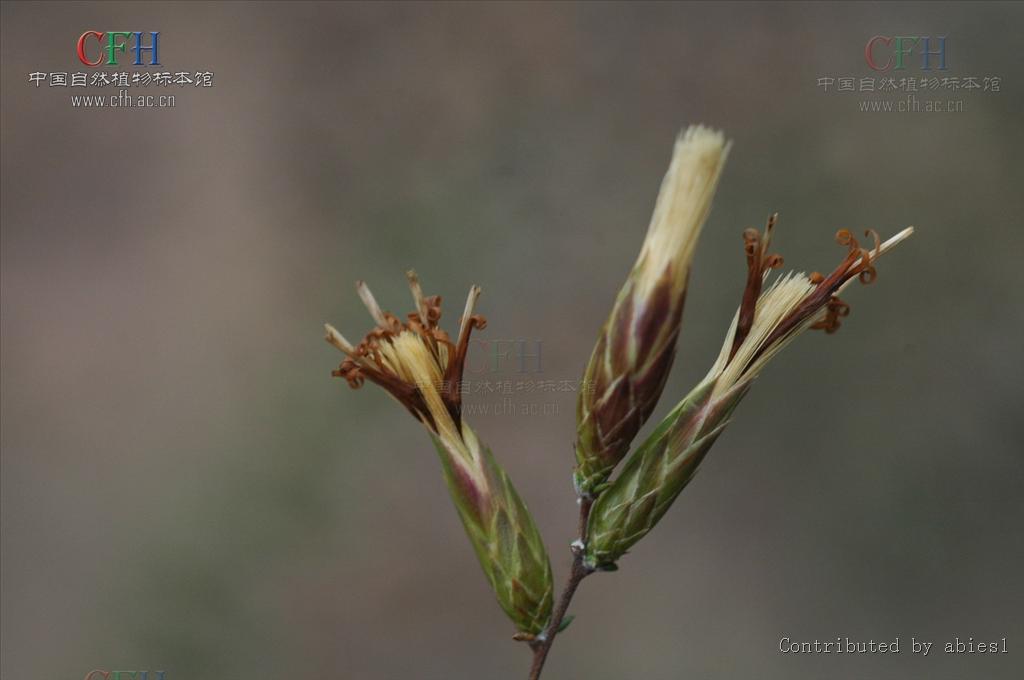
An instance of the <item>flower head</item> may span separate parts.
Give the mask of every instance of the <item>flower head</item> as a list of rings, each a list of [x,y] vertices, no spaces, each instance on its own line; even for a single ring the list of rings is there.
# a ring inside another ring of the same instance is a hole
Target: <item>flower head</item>
[[[461,389],[463,370],[472,330],[484,328],[486,321],[473,312],[481,289],[471,286],[455,343],[438,325],[441,315],[441,298],[424,296],[416,273],[409,271],[407,276],[416,308],[403,323],[394,315],[382,310],[364,282],[357,282],[357,292],[377,325],[355,346],[333,327],[325,324],[327,341],[347,355],[333,375],[345,378],[351,387],[358,388],[367,380],[378,384],[422,422],[432,435],[449,491],[479,561],[504,611],[514,622],[522,639],[530,639],[541,632],[551,613],[553,597],[552,577],[549,560],[537,527],[505,471],[462,418]]]
[[[473,313],[481,290],[477,285],[470,288],[457,340],[453,343],[447,333],[437,325],[441,316],[441,298],[437,296],[424,297],[416,272],[408,271],[407,276],[416,308],[403,323],[394,315],[381,309],[367,285],[363,281],[357,282],[357,292],[376,324],[358,345],[353,345],[330,324],[325,324],[327,341],[348,356],[332,374],[346,379],[351,387],[358,388],[367,379],[381,386],[435,434],[450,439],[458,439],[461,428],[461,381],[472,329],[483,329],[487,324],[485,318]]]
[[[908,227],[882,244],[875,230],[866,230],[865,235],[872,240],[872,248],[863,248],[849,230],[842,229],[837,232],[836,241],[848,249],[847,255],[828,276],[815,272],[808,275],[792,272],[778,278],[765,292],[761,289],[771,270],[782,266],[782,257],[768,252],[772,231],[778,215],[773,215],[762,234],[750,228],[743,233],[748,266],[748,278],[741,303],[720,354],[705,380],[717,380],[714,395],[720,395],[737,385],[753,379],[770,359],[805,329],[820,329],[831,335],[839,328],[842,319],[850,314],[850,306],[838,297],[840,292],[855,280],[868,285],[876,279],[875,263],[877,258],[911,235],[914,227]]]

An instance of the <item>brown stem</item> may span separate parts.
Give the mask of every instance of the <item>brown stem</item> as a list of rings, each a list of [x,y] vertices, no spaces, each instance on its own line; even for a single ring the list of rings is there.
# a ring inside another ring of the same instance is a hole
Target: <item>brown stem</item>
[[[561,626],[573,597],[582,580],[594,570],[583,565],[586,530],[593,499],[581,498],[578,531],[579,541],[573,544],[572,550],[574,555],[569,577],[547,627],[535,642],[531,644],[534,654],[529,680],[539,679],[547,657]]]

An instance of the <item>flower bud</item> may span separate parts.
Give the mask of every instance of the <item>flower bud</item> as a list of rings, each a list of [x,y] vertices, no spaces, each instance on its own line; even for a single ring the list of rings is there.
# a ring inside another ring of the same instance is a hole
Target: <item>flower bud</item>
[[[663,180],[642,249],[600,333],[584,375],[577,406],[576,472],[574,481],[581,496],[595,497],[613,470],[627,452],[632,441],[653,410],[662,391],[674,358],[690,267],[690,263],[730,146],[722,134],[700,126],[692,126],[677,138],[670,167]]]

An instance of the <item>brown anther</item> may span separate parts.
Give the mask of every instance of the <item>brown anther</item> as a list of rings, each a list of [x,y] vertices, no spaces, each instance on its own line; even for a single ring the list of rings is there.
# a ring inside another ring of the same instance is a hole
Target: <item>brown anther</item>
[[[839,229],[835,235],[835,239],[838,244],[844,246],[850,246],[853,248],[858,248],[857,243],[850,231],[846,229]]]
[[[351,388],[355,389],[361,387],[365,379],[358,366],[352,359],[348,358],[341,363],[339,368],[332,371],[332,376],[345,378]]]
[[[838,323],[832,317],[826,317],[826,318],[810,326],[810,330],[824,330],[826,334],[832,334],[838,329]]]
[[[748,258],[756,256],[760,239],[760,234],[755,228],[746,228],[742,235],[745,251]]]
[[[778,213],[773,213],[767,220],[763,234],[752,228],[744,230],[743,237],[748,269],[747,280],[742,299],[730,355],[730,360],[736,353],[753,325],[756,305],[762,289],[764,278],[768,271],[782,266],[784,260],[780,255],[767,253],[771,240],[771,233],[777,220]]]
[[[840,245],[849,246],[850,254],[844,262],[846,266],[843,281],[856,275],[862,284],[869,284],[875,280],[876,274],[872,262],[873,257],[880,253],[880,239],[877,233],[871,229],[865,230],[865,236],[873,239],[874,245],[874,252],[861,248],[858,242],[847,229],[837,231],[836,240]]]
[[[408,320],[406,323],[406,327],[410,330],[422,336],[427,336],[427,331],[421,323],[418,313],[410,313],[408,316]]]
[[[387,323],[387,327],[381,330],[386,333],[395,334],[399,333],[403,328],[402,322],[393,314],[389,312],[384,312],[384,317]]]
[[[430,331],[433,338],[438,342],[445,345],[450,349],[454,346],[448,333],[442,329],[438,328],[435,328]]]
[[[835,239],[838,244],[848,247],[848,253],[841,263],[826,277],[817,272],[810,274],[809,281],[816,286],[807,297],[788,315],[780,322],[764,341],[764,347],[768,347],[778,339],[784,337],[797,326],[825,307],[826,314],[824,319],[813,324],[811,328],[824,330],[828,333],[833,333],[839,326],[839,318],[849,315],[849,307],[833,295],[847,282],[855,276],[864,284],[869,284],[874,281],[877,275],[873,261],[881,252],[880,240],[875,230],[866,230],[865,235],[873,240],[873,251],[861,247],[848,229],[839,229],[836,234]]]
[[[837,331],[841,324],[839,319],[848,316],[850,312],[850,306],[846,303],[837,297],[832,296],[829,300],[826,306],[826,314],[824,319],[814,324],[810,327],[812,330],[819,329],[824,330],[827,334],[831,334]]]
[[[427,317],[426,321],[428,325],[436,325],[441,316],[441,296],[430,296],[423,299],[426,310]]]

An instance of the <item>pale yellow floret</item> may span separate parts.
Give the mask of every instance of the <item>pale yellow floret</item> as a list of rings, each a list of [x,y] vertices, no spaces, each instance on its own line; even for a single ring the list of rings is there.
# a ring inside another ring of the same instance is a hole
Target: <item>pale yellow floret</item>
[[[720,354],[708,378],[719,377],[714,391],[716,396],[726,391],[745,377],[756,375],[765,362],[791,340],[800,330],[794,331],[765,350],[753,365],[748,366],[753,358],[762,349],[764,342],[779,325],[811,292],[815,287],[803,273],[791,273],[777,279],[758,299],[752,326],[731,361],[727,361],[735,331],[735,320]]]
[[[441,396],[443,374],[447,360],[447,353],[443,345],[438,344],[442,356],[435,356],[424,337],[414,331],[403,331],[396,336],[380,343],[379,354],[387,369],[405,382],[415,385],[419,390],[436,427],[438,436],[444,441],[461,442],[461,437],[458,427],[452,418]]]
[[[469,330],[469,325],[471,322],[471,318],[474,312],[477,301],[481,293],[481,288],[476,285],[472,285],[469,291],[463,315],[461,319],[459,333],[458,337],[462,339]]]
[[[675,286],[681,290],[704,222],[709,212],[713,196],[730,147],[722,133],[699,125],[690,127],[677,138],[669,168],[662,182],[652,217],[637,263],[639,277],[636,294],[641,299],[649,293],[670,264],[677,264]]]
[[[421,322],[426,324],[428,320],[428,316],[421,285],[418,276],[414,270],[410,270],[406,272],[407,278],[417,311],[420,317]]]
[[[363,302],[370,314],[376,324],[383,328],[388,325],[382,310],[376,301],[368,286],[362,281],[358,281],[356,285],[358,295]]]
[[[324,326],[326,335],[325,336],[326,341],[348,355],[354,352],[354,346],[338,331],[331,324],[325,323]]]

